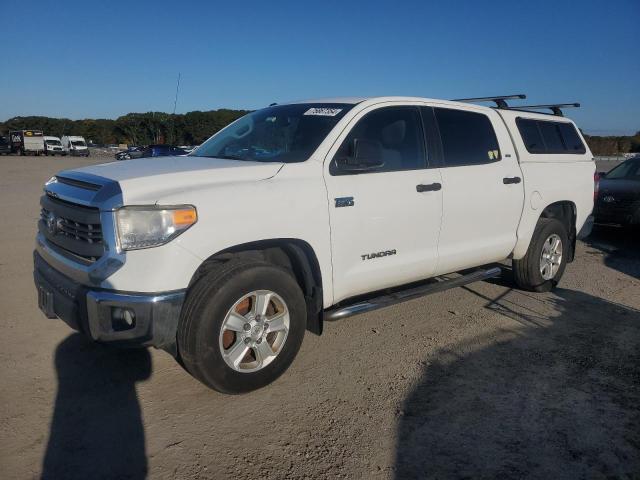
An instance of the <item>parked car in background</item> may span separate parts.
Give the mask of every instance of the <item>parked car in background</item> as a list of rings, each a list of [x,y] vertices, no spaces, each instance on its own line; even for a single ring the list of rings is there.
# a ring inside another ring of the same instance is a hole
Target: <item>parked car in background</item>
[[[61,155],[68,155],[62,146],[61,141],[59,137],[51,136],[44,136],[44,141],[45,155],[51,155],[55,156],[56,154]]]
[[[179,147],[168,145],[149,145],[140,151],[128,152],[122,152],[121,158],[119,158],[119,154],[116,154],[116,160],[122,160],[138,158],[173,156],[183,156],[188,154],[188,152]]]
[[[182,146],[177,147],[182,149],[188,153],[191,153],[197,149],[199,147],[196,145],[182,145]]]
[[[140,158],[145,148],[141,146],[130,146],[124,151],[120,151],[115,153],[115,160],[126,160],[136,158]]]
[[[16,153],[22,155],[30,154],[39,155],[44,152],[44,140],[42,131],[34,130],[21,130],[10,132],[10,140],[12,149],[12,153]]]
[[[595,223],[616,224],[626,226],[640,226],[640,157],[635,157],[622,163],[608,172],[599,174],[598,192],[595,203],[594,212],[594,219]]]
[[[11,145],[9,141],[4,137],[0,137],[0,155],[7,155],[11,153]]]
[[[66,152],[67,153],[73,156],[89,156],[89,150],[85,141],[84,137],[80,136],[63,136],[61,140],[62,145]]]

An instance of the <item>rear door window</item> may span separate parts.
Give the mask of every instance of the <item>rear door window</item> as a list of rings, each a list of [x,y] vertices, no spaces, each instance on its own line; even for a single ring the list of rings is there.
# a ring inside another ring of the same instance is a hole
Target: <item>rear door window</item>
[[[501,155],[496,135],[490,120],[485,114],[454,109],[434,108],[441,139],[445,166],[479,165],[501,160]]]

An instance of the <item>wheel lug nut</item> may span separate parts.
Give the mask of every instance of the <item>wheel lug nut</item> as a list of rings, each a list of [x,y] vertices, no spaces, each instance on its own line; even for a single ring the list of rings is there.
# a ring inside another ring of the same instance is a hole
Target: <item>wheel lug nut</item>
[[[247,345],[251,343],[251,338],[245,338],[244,341],[245,344]]]
[[[251,329],[251,325],[249,323],[245,323],[243,326],[243,328],[245,331],[249,331]]]
[[[261,344],[262,340],[261,338],[258,338],[256,341],[257,344]]]
[[[268,325],[266,322],[264,325],[264,330],[267,330],[268,329]]]

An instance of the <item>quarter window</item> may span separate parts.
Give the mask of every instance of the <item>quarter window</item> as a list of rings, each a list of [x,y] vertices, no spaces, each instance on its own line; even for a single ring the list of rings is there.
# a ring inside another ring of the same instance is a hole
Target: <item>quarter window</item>
[[[426,160],[423,131],[419,110],[414,107],[387,107],[375,110],[362,118],[351,131],[338,150],[330,166],[330,172],[333,175],[411,170],[426,168]],[[369,156],[378,160],[380,166],[358,172],[354,170],[347,170],[340,167],[341,163],[347,164],[356,162],[356,151],[359,145],[367,147],[360,147],[361,151],[366,149]]]
[[[582,154],[586,152],[585,146],[579,136],[574,125],[569,123],[564,123],[559,123],[559,129],[566,149],[571,152],[574,153]]]
[[[564,145],[557,123],[553,122],[539,122],[538,125],[542,135],[543,139],[546,146],[546,151],[549,153],[561,152],[565,151]]]
[[[529,153],[541,154],[584,154],[586,149],[574,125],[571,123],[518,118],[516,122],[521,136],[526,148]]]
[[[517,125],[523,140],[528,151],[532,153],[544,153],[546,150],[545,144],[542,138],[542,135],[538,127],[538,123],[535,121],[518,119]]]
[[[501,160],[501,154],[496,136],[490,120],[486,115],[474,112],[459,110],[439,108],[434,108],[442,143],[445,166],[455,166],[485,164]]]

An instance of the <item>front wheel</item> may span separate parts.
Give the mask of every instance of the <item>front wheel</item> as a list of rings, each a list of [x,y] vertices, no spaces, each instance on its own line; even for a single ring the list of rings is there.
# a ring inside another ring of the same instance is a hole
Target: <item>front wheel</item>
[[[209,387],[224,393],[236,394],[258,389],[274,381],[290,366],[300,348],[306,328],[306,305],[300,288],[290,272],[271,264],[231,260],[224,263],[219,263],[193,285],[187,296],[178,328],[177,338],[180,359],[189,373]]]
[[[540,218],[536,227],[530,244],[526,254],[522,259],[514,260],[513,265],[514,280],[519,287],[525,290],[540,292],[547,292],[556,287],[563,274],[566,267],[570,247],[567,230],[564,224],[555,218]]]

